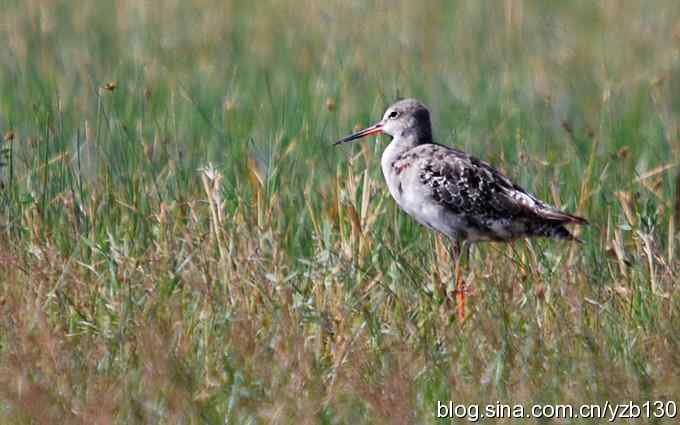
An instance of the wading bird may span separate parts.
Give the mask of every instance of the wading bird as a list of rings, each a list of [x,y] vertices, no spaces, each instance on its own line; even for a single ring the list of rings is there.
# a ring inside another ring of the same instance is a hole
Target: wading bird
[[[565,228],[566,224],[588,224],[586,219],[567,213],[549,205],[516,184],[488,163],[469,155],[458,149],[435,143],[433,139],[429,111],[419,100],[405,99],[397,102],[387,109],[382,119],[374,125],[338,140],[335,145],[345,143],[373,134],[387,134],[393,138],[382,154],[381,166],[389,191],[399,206],[419,223],[443,234],[452,240],[450,255],[455,261],[455,291],[458,304],[458,314],[461,319],[465,316],[465,290],[459,266],[463,250],[467,251],[470,243],[480,241],[506,241],[527,237],[550,237],[579,241]]]

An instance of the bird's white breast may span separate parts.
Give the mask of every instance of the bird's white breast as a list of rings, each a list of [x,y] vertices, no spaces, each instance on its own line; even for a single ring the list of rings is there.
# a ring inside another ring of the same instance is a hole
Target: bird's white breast
[[[460,230],[466,227],[463,218],[452,213],[439,203],[434,202],[429,195],[428,188],[420,182],[419,171],[423,157],[408,158],[408,150],[399,149],[397,144],[391,143],[385,150],[381,159],[381,167],[390,193],[400,207],[418,222],[427,227],[440,232],[451,238],[460,239]],[[482,235],[467,234],[467,239],[472,240],[478,240]]]

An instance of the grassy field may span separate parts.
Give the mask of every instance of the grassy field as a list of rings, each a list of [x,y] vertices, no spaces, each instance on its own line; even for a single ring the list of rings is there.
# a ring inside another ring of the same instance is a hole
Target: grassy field
[[[1,424],[176,424],[401,424],[452,423],[436,417],[438,401],[460,404],[617,403],[680,400],[680,186],[680,3],[676,1],[427,1],[277,1],[4,0],[0,20],[0,419]],[[387,137],[336,148],[329,144],[358,126],[370,124],[399,96],[420,98],[432,109],[436,139],[486,159],[544,199],[590,219],[592,225],[578,231],[584,245],[545,240],[476,246],[470,258],[467,279],[474,287],[465,321],[458,321],[454,307],[437,289],[453,278],[445,240],[418,225],[398,209],[386,190],[378,164]],[[547,423],[551,420],[486,419],[484,423]],[[640,423],[677,423],[678,417]],[[581,418],[554,423],[595,423]]]

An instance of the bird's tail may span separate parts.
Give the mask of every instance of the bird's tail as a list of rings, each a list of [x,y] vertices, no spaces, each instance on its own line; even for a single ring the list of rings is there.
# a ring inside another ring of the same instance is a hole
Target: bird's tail
[[[539,212],[539,215],[545,222],[546,227],[544,228],[545,236],[551,237],[583,243],[583,241],[577,237],[564,226],[568,224],[583,225],[589,225],[588,221],[582,217],[567,213],[563,211],[552,208],[547,208]]]
[[[546,208],[539,211],[538,214],[541,218],[554,222],[558,222],[560,224],[567,224],[588,225],[589,223],[585,218],[552,208]]]

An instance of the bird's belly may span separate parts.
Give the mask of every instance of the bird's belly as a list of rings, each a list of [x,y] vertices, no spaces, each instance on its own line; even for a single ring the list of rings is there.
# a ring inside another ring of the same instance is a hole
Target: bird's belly
[[[411,199],[407,196],[402,196],[400,199],[396,198],[398,205],[419,223],[431,229],[439,232],[452,239],[461,240],[476,241],[488,239],[483,233],[479,232],[475,229],[469,227],[465,216],[454,214],[441,205],[426,200],[416,199]]]
[[[514,223],[510,220],[491,220],[487,218],[455,213],[445,206],[435,202],[420,194],[411,194],[404,192],[394,197],[400,207],[419,223],[431,229],[439,232],[452,239],[472,242],[485,241],[507,241],[515,238],[526,232],[526,227],[521,223]]]

